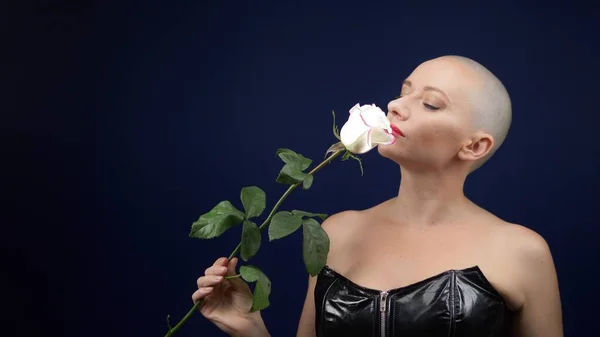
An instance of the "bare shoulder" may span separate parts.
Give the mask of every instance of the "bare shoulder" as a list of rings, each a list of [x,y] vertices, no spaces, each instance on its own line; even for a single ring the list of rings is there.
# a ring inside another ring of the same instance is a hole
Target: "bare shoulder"
[[[524,301],[526,301],[528,296],[540,283],[549,282],[552,284],[556,283],[557,277],[551,249],[546,239],[540,234],[524,225],[506,222],[503,222],[493,226],[492,235],[496,244],[497,250],[502,250],[503,259],[506,263],[503,265],[510,265],[515,274],[518,287],[523,293]]]
[[[366,228],[367,230],[376,218],[381,217],[380,212],[390,202],[385,200],[384,202],[362,210],[346,210],[331,215],[323,221],[322,227],[329,237],[330,243],[330,249],[328,255],[327,262],[330,266],[334,266],[340,270],[344,270],[350,265],[354,264],[357,251],[357,247],[360,247]]]
[[[527,337],[532,336],[546,336],[563,337],[561,303],[556,269],[549,244],[540,234],[525,226],[517,224],[506,223],[498,228],[499,237],[506,248],[507,266],[511,266],[515,276],[513,281],[520,294],[522,300],[518,308],[518,313],[515,328],[515,335]]]
[[[554,261],[550,247],[545,238],[533,230],[522,225],[516,224],[509,224],[504,226],[505,238],[509,248],[509,255],[515,263],[519,272],[522,276],[520,279],[526,294],[528,289],[534,288],[541,282],[545,282],[556,283],[557,278]]]
[[[546,261],[551,258],[550,248],[544,237],[535,231],[523,225],[506,221],[478,206],[477,225],[492,239],[485,242],[492,244],[492,246],[501,251],[504,256],[514,263],[525,268],[529,268],[534,264]],[[481,223],[488,225],[480,227]]]
[[[540,265],[548,264],[552,259],[550,248],[545,238],[535,231],[525,226],[519,224],[504,222],[495,227],[494,233],[504,247],[508,248],[507,253],[524,268],[528,269],[532,267],[540,267]]]
[[[336,236],[343,235],[348,232],[349,227],[355,226],[361,215],[361,211],[355,210],[346,210],[331,215],[326,218],[322,223],[322,228],[326,231],[328,235],[334,235]]]
[[[384,201],[384,202],[363,210],[347,210],[336,213],[330,216],[323,221],[322,226],[332,241],[334,240],[339,244],[346,243],[357,235],[361,227],[379,216],[381,209],[385,207],[390,201]]]
[[[364,211],[354,210],[348,210],[333,214],[325,219],[322,223],[322,227],[329,237],[330,245],[327,261],[328,264],[337,266],[345,264],[344,258],[350,256],[357,239],[356,233],[361,223],[364,216]]]

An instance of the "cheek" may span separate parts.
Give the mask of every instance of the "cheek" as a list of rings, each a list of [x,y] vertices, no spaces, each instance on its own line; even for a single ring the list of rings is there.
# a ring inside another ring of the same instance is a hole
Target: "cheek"
[[[416,133],[417,139],[416,140],[421,144],[431,149],[448,150],[453,150],[457,148],[461,142],[462,136],[461,128],[453,123],[447,123],[429,122],[420,126],[420,130]]]
[[[385,157],[406,160],[406,159],[415,160],[421,162],[433,162],[446,161],[455,155],[460,147],[463,135],[463,131],[458,121],[446,120],[422,120],[417,122],[413,120],[415,122],[405,128],[408,138],[399,140],[392,145],[378,146],[379,153]]]

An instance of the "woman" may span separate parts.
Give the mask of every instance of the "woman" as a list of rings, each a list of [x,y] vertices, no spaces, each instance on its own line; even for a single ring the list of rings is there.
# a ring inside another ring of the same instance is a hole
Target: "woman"
[[[472,60],[456,56],[444,56],[420,64],[403,84],[401,95],[388,104],[388,117],[404,134],[392,145],[378,145],[379,154],[399,164],[402,179],[397,196],[367,210],[342,212],[331,216],[321,224],[331,239],[327,265],[317,277],[309,277],[307,294],[297,333],[298,337],[365,336],[479,336],[558,337],[563,335],[561,307],[556,273],[547,243],[541,236],[521,225],[508,223],[479,207],[465,197],[463,188],[466,177],[490,158],[502,143],[511,124],[511,101],[503,85],[491,72]],[[259,313],[247,313],[252,303],[250,289],[241,279],[223,280],[222,275],[235,275],[236,259],[220,258],[198,280],[198,289],[192,296],[194,301],[205,300],[199,312],[231,336],[270,336]]]

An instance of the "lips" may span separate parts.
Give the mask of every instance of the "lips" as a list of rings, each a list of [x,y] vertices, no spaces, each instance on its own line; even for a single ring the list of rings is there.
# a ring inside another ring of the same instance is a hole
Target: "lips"
[[[396,125],[392,124],[390,125],[392,130],[392,135],[397,138],[400,137],[404,137],[404,134],[402,132]]]

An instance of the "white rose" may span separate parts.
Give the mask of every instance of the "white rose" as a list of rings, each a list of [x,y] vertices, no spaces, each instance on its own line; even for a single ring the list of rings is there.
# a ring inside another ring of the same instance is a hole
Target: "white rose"
[[[397,137],[403,136],[399,128],[391,124],[383,111],[374,104],[361,106],[357,104],[350,109],[350,116],[348,120],[342,127],[340,133],[340,140],[347,150],[355,154],[361,154],[366,153],[380,144],[390,145],[394,143]]]

